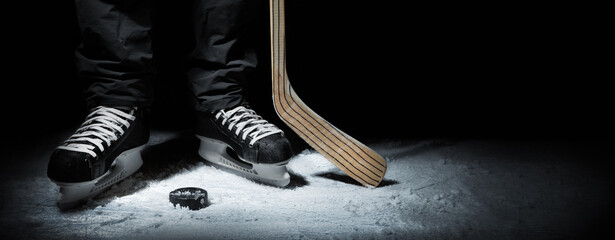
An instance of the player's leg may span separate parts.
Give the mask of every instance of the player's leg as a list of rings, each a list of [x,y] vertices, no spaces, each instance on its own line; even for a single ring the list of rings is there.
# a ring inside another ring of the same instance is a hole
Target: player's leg
[[[79,79],[87,82],[86,97],[90,112],[79,129],[52,153],[48,166],[48,177],[60,186],[61,197],[58,202],[59,208],[70,208],[96,195],[120,180],[134,173],[142,164],[140,151],[149,139],[149,130],[144,122],[144,113],[143,108],[151,102],[150,88],[148,83],[152,73],[152,62],[151,41],[149,36],[150,22],[150,9],[147,1],[87,1],[75,1],[79,25],[82,36],[82,43],[76,51],[76,60]]]
[[[191,81],[197,102],[198,119],[196,133],[201,142],[199,153],[206,160],[240,175],[262,182],[278,186],[286,186],[290,180],[285,166],[292,153],[290,144],[280,129],[266,121],[249,107],[244,97],[244,85],[252,69],[256,67],[257,59],[252,43],[248,40],[262,2],[251,0],[210,0],[199,2],[195,8],[195,24],[196,46],[189,62],[188,77]],[[269,93],[262,94],[268,97]]]

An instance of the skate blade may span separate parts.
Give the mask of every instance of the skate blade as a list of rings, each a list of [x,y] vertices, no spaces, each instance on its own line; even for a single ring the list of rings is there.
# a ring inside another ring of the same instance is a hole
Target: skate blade
[[[72,183],[53,181],[54,183],[60,187],[60,196],[57,202],[58,207],[62,210],[68,210],[84,203],[107,189],[114,184],[122,180],[136,172],[141,167],[143,163],[141,155],[141,151],[145,145],[127,150],[122,153],[116,158],[107,172],[101,176],[91,181]]]
[[[288,161],[272,164],[265,164],[249,163],[244,161],[234,154],[232,157],[226,149],[232,149],[229,145],[221,141],[197,135],[197,136],[201,141],[198,152],[200,156],[218,168],[246,178],[258,182],[274,186],[281,187],[287,186],[290,182],[290,175],[285,167]]]

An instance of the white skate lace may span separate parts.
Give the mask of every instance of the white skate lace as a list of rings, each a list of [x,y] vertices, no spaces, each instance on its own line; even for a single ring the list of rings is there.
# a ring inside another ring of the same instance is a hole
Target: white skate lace
[[[239,136],[242,140],[246,140],[248,136],[253,139],[249,142],[250,148],[259,140],[263,138],[275,134],[284,132],[274,125],[265,120],[254,111],[242,106],[240,106],[228,111],[221,110],[215,115],[216,119],[223,118],[222,123],[224,125],[228,122],[228,129],[231,130],[236,126],[235,135]]]
[[[94,157],[98,156],[94,150],[98,148],[99,152],[103,152],[105,148],[110,146],[112,142],[117,140],[124,133],[124,129],[129,127],[131,121],[135,119],[134,112],[135,109],[131,109],[130,114],[118,109],[109,107],[99,106],[94,109],[86,118],[86,119],[79,129],[57,149],[61,149],[86,153]]]

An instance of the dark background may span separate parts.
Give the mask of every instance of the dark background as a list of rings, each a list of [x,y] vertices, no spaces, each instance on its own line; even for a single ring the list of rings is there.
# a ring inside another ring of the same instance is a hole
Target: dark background
[[[580,156],[597,156],[577,159],[595,167],[598,176],[609,176],[610,168],[605,163],[610,162],[615,119],[613,115],[612,74],[606,75],[608,57],[605,45],[609,28],[602,27],[607,15],[602,15],[594,8],[556,4],[514,4],[504,3],[481,5],[430,3],[343,1],[287,0],[287,36],[289,76],[296,91],[307,104],[330,122],[360,140],[414,138],[470,138],[575,141],[560,148],[577,148]],[[1,89],[3,136],[9,143],[2,146],[9,149],[8,173],[21,164],[23,151],[40,152],[40,147],[30,145],[34,138],[62,140],[57,135],[69,133],[82,122],[86,113],[82,90],[85,86],[75,78],[73,51],[79,43],[79,33],[72,1],[22,1],[18,3],[5,3],[2,16],[3,85]],[[179,61],[192,47],[187,1],[155,1],[159,8],[154,34],[156,63],[158,68],[156,83],[156,100],[151,110],[153,128],[183,130],[191,128],[193,123],[189,94]],[[255,109],[280,126],[271,105],[267,2],[262,0],[261,15],[252,35],[258,47],[261,63],[248,87],[248,95]],[[590,231],[605,232],[612,222],[599,220]],[[611,217],[612,206],[601,214]]]
[[[542,139],[609,140],[613,133],[612,94],[606,78],[598,73],[607,66],[598,56],[604,51],[600,45],[603,34],[593,23],[601,22],[600,15],[587,16],[584,9],[572,6],[524,4],[510,5],[458,5],[402,3],[397,1],[382,1],[376,2],[287,0],[288,65],[290,78],[296,91],[309,106],[339,128],[361,139],[444,137]],[[4,52],[8,52],[3,95],[9,130],[22,137],[24,131],[35,134],[73,128],[83,120],[86,112],[82,92],[84,85],[75,78],[73,50],[79,43],[79,33],[72,1],[46,1],[33,6],[27,3],[6,9],[23,13],[4,17]],[[186,11],[190,6],[182,1],[155,1],[159,8],[154,33],[156,63],[158,67],[156,86],[156,101],[152,107],[153,128],[190,129],[192,116],[186,84],[179,61],[191,47],[190,18]],[[267,2],[262,0],[261,16],[255,27],[253,37],[260,53],[260,64],[247,90],[254,108],[279,125],[271,106],[268,16]]]

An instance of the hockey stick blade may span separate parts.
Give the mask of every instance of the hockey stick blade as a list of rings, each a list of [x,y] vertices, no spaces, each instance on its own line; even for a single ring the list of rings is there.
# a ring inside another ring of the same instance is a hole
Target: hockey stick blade
[[[286,69],[285,39],[285,9],[284,0],[270,0],[270,36],[272,71],[272,95],[275,109],[279,117],[296,133],[311,146],[348,175],[366,187],[377,187],[383,179],[387,168],[385,160],[379,154],[334,126],[314,112],[299,98],[290,84]]]

